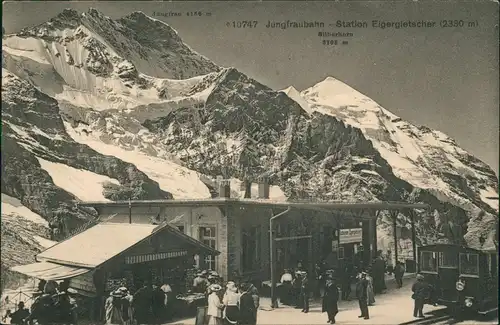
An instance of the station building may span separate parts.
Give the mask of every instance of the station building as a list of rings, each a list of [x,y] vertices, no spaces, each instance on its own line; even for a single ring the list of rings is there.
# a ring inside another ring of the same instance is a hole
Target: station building
[[[240,198],[230,198],[231,189],[228,182],[221,182],[217,198],[194,200],[155,200],[108,202],[86,202],[79,205],[96,209],[101,219],[115,223],[146,224],[168,222],[187,235],[192,237],[220,252],[218,256],[207,255],[200,263],[211,269],[216,270],[225,280],[237,276],[250,277],[256,281],[265,281],[271,278],[271,271],[270,249],[273,249],[273,262],[276,272],[281,273],[284,268],[296,266],[299,260],[311,273],[315,263],[324,260],[331,266],[338,266],[346,259],[352,258],[356,252],[362,250],[365,262],[369,262],[375,255],[377,248],[376,219],[380,210],[422,209],[428,206],[421,204],[414,204],[379,202],[374,203],[302,202],[274,201],[269,199],[269,186],[265,181],[258,185],[258,199]],[[273,228],[271,245],[270,227]]]

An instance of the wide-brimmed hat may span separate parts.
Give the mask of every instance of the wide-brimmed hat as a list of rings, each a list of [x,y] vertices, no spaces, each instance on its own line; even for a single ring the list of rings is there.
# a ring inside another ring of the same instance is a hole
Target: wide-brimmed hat
[[[76,294],[78,293],[75,289],[71,288],[69,288],[66,290],[68,294]]]
[[[219,285],[217,284],[213,284],[211,285],[210,285],[208,289],[212,292],[217,292],[221,290],[223,288]]]
[[[421,274],[417,274],[416,279],[419,280],[424,280],[425,277],[423,277],[425,276]]]
[[[199,273],[202,275],[207,275],[208,273],[208,271],[206,270],[204,270]]]
[[[216,271],[212,271],[208,274],[214,277],[218,277],[219,275]]]
[[[126,296],[127,294],[128,296],[128,289],[125,287],[120,287],[111,293],[112,296],[115,297],[119,297],[121,298]]]

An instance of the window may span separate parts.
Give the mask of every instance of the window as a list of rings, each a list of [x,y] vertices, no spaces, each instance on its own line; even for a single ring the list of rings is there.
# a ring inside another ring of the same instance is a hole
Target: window
[[[422,251],[421,254],[421,271],[424,272],[428,272],[437,273],[437,261],[436,252],[432,252]]]
[[[215,249],[217,248],[216,241],[217,243],[216,231],[216,227],[214,226],[209,226],[205,227],[200,227],[199,232],[200,232],[200,236],[199,237],[201,242]],[[215,270],[216,264],[216,257],[212,255],[206,255],[204,261],[208,269],[213,270]]]
[[[458,258],[457,254],[448,252],[440,252],[439,255],[439,267],[442,268],[458,268]]]
[[[260,226],[252,227],[251,228],[243,229],[242,234],[242,266],[243,272],[252,271],[260,269],[261,265],[260,260],[261,250],[260,252],[261,244],[261,235]]]
[[[344,259],[344,247],[339,247],[338,252],[338,259]]]
[[[468,253],[460,253],[460,274],[463,275],[469,275],[478,276],[479,274],[479,258],[478,254]]]

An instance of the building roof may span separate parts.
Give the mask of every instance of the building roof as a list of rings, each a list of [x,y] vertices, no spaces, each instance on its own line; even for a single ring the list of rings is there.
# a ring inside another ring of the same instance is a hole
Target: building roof
[[[102,264],[114,257],[121,254],[152,236],[160,231],[166,231],[195,246],[217,256],[219,252],[208,246],[186,235],[167,224],[158,225],[140,224],[116,223],[107,222],[101,223],[51,247],[45,251],[37,255],[37,261],[41,261],[52,262],[65,265],[93,268]]]
[[[336,202],[306,201],[275,201],[267,199],[247,199],[225,198],[216,198],[212,199],[194,199],[172,200],[145,200],[123,201],[116,201],[112,202],[106,201],[101,201],[85,202],[79,203],[80,206],[97,208],[108,207],[128,207],[130,204],[132,207],[147,206],[169,206],[173,207],[188,206],[221,206],[233,204],[236,205],[244,205],[265,207],[272,208],[293,208],[307,210],[362,210],[366,209],[381,210],[418,209],[425,209],[430,208],[428,204],[383,201],[375,202]]]
[[[13,271],[18,272],[29,276],[34,278],[47,280],[55,280],[55,281],[78,276],[86,273],[92,270],[88,268],[75,267],[62,265],[48,262],[39,262],[37,263],[32,263],[32,264],[17,266],[10,269]]]

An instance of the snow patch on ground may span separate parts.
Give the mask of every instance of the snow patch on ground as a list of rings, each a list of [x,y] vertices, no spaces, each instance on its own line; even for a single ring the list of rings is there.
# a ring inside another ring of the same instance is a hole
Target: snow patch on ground
[[[48,227],[48,221],[43,218],[39,215],[30,210],[26,207],[16,198],[7,195],[2,193],[1,196],[1,211],[2,217],[21,217],[29,221]]]
[[[73,129],[70,124],[65,123],[66,131],[74,141],[88,146],[101,154],[113,156],[126,162],[131,163],[153,180],[159,183],[160,188],[171,193],[175,199],[193,199],[210,198],[211,196],[207,186],[201,181],[196,172],[167,160],[155,157],[152,157],[136,151],[128,151],[114,145],[110,145],[96,139],[95,134],[91,137],[80,134]]]
[[[50,162],[41,158],[37,157],[42,169],[48,172],[52,179],[55,185],[74,195],[79,199],[83,201],[110,201],[103,196],[103,184],[108,182],[119,185],[118,181],[109,177],[97,174],[86,170],[78,169],[59,163]]]

